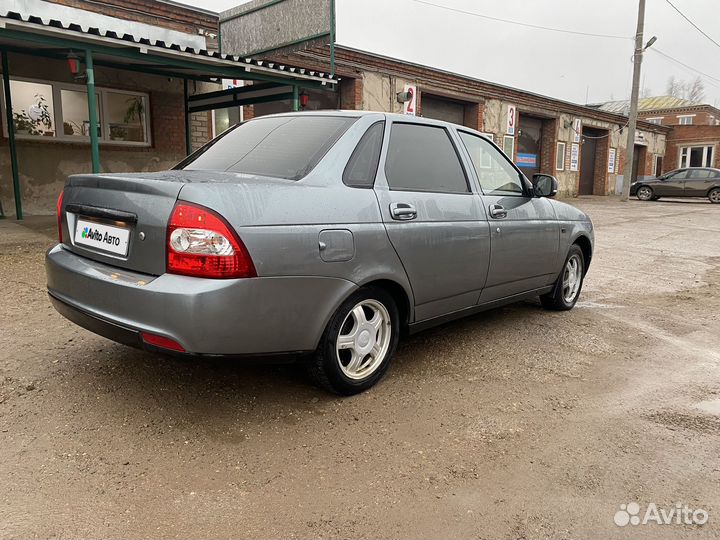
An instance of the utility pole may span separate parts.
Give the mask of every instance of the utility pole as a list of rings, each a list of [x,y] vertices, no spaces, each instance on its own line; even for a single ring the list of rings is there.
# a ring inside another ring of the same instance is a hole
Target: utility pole
[[[639,92],[642,57],[644,49],[643,44],[644,21],[645,15],[645,0],[639,0],[638,17],[633,59],[634,64],[633,75],[633,80],[630,103],[625,164],[623,176],[623,189],[621,199],[623,201],[628,201],[629,197],[634,158],[634,148]]]

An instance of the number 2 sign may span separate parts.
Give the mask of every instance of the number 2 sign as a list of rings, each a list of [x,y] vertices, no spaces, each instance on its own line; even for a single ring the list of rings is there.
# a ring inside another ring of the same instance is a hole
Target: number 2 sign
[[[408,94],[409,99],[403,103],[403,113],[410,115],[416,115],[417,90],[415,85],[404,84],[404,92]]]

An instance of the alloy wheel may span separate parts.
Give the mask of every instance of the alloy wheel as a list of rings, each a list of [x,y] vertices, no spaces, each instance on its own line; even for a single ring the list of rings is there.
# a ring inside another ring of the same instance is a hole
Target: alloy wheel
[[[652,199],[653,193],[652,189],[644,186],[638,189],[637,194],[638,199],[645,201]]]
[[[348,314],[340,327],[340,331],[336,341],[336,356],[341,370],[347,377],[356,380],[365,378],[372,374],[382,363],[389,350],[391,340],[392,326],[390,314],[383,304],[373,299],[368,299],[357,303]]]
[[[576,253],[567,260],[563,273],[562,288],[562,294],[564,301],[570,304],[574,301],[579,291],[582,280],[582,262],[580,258]]]

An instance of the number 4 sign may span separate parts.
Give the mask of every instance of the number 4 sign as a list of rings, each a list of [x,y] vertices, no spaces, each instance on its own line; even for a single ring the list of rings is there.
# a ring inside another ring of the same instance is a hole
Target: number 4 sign
[[[506,134],[511,135],[515,135],[516,115],[516,106],[509,105],[507,112],[507,117]]]

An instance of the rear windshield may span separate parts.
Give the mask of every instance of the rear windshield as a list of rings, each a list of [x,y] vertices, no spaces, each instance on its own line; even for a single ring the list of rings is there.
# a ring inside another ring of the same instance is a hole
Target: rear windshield
[[[309,173],[331,147],[356,119],[338,116],[287,116],[279,117],[258,118],[233,128],[198,151],[175,168],[190,170],[225,171],[252,174],[297,180]]]

